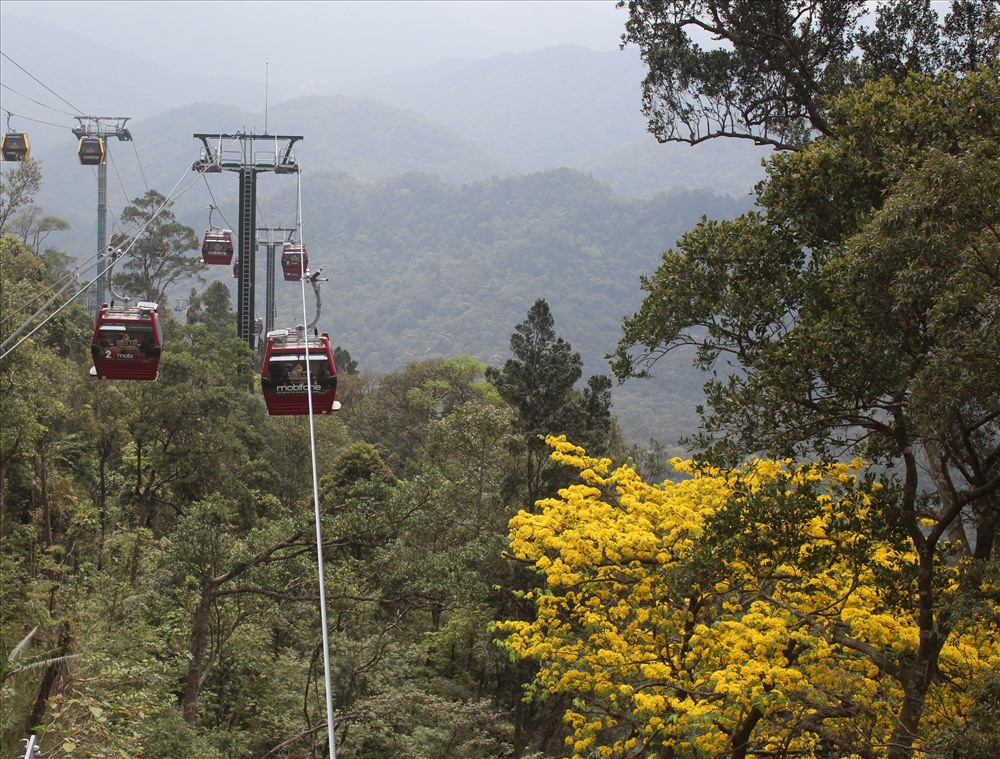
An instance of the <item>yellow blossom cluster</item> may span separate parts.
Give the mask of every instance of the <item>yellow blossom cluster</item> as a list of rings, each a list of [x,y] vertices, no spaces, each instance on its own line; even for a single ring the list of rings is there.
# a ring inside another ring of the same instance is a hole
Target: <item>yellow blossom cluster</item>
[[[822,743],[850,756],[852,747],[887,740],[903,692],[885,668],[920,645],[917,626],[907,615],[885,603],[877,572],[907,572],[915,559],[898,545],[872,535],[873,487],[862,487],[855,473],[860,465],[797,465],[791,461],[754,461],[739,470],[704,469],[689,461],[672,460],[675,471],[689,475],[678,482],[646,483],[633,468],[594,458],[563,438],[549,438],[553,459],[579,469],[579,481],[510,520],[511,554],[534,565],[541,585],[531,596],[537,608],[536,620],[500,622],[503,644],[513,658],[534,658],[541,664],[533,694],[570,694],[568,755],[576,759],[598,756],[660,756],[665,745],[683,757],[717,756],[732,752],[736,741],[746,740],[757,751],[811,757]],[[959,710],[963,683],[1000,662],[1000,647],[983,629],[969,628],[952,637],[941,658],[952,679],[935,686],[934,701]]]

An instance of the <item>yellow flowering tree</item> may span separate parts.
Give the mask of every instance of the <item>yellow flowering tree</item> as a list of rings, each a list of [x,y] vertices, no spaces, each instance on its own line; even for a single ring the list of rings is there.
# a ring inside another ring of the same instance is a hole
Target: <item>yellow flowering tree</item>
[[[894,601],[916,622],[918,646],[892,663],[904,696],[884,752],[886,759],[914,759],[943,677],[940,661],[971,619],[989,619],[997,596],[1000,538],[1000,223],[1000,58],[992,54],[971,70],[881,79],[844,91],[825,105],[829,129],[798,151],[771,156],[756,193],[758,209],[731,220],[705,220],[680,238],[642,285],[647,295],[638,311],[622,321],[623,333],[612,365],[618,380],[648,375],[659,358],[679,349],[694,351],[697,366],[709,373],[700,429],[689,442],[695,452],[718,465],[731,466],[756,453],[802,460],[860,456],[896,479],[899,494],[889,512],[906,533],[916,566],[882,584],[901,593]],[[995,2],[978,5],[978,17],[996,38]],[[977,753],[986,759],[1000,756],[999,744]]]
[[[791,461],[754,461],[742,468],[722,471],[675,460],[671,463],[682,478],[660,484],[645,483],[633,468],[590,457],[564,438],[549,438],[554,460],[579,470],[578,482],[510,521],[511,556],[534,567],[542,582],[529,596],[538,611],[533,621],[506,620],[498,626],[511,657],[535,659],[541,665],[527,697],[543,699],[556,693],[569,697],[567,755],[572,757],[877,756],[885,754],[904,695],[905,662],[919,645],[919,629],[909,603],[918,564],[903,529],[891,518],[893,494],[857,474],[859,464],[796,465]],[[926,738],[952,727],[967,708],[970,685],[1000,664],[1000,647],[987,621],[962,623],[943,648],[921,731]],[[956,592],[946,572],[942,572],[940,593]]]

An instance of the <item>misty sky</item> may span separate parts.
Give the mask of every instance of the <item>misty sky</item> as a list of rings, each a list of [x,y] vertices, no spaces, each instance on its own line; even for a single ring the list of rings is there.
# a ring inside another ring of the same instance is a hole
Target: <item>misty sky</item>
[[[2,0],[4,15],[35,17],[126,52],[153,60],[172,70],[206,74],[233,74],[255,79],[266,75],[284,80],[321,74],[327,84],[422,66],[447,58],[483,58],[505,53],[520,53],[561,44],[576,44],[600,51],[617,50],[627,13],[611,0],[465,0],[298,2],[181,2],[102,2]]]

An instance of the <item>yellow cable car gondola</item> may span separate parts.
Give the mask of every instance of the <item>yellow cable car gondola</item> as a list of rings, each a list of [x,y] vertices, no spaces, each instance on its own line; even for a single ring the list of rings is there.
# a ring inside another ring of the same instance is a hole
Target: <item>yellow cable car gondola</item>
[[[105,148],[103,139],[99,136],[85,135],[80,138],[78,149],[78,155],[81,165],[90,166],[99,166],[104,164],[105,158]]]
[[[0,138],[0,153],[3,161],[10,161],[19,162],[27,160],[30,154],[30,147],[27,134],[23,133],[7,131]]]

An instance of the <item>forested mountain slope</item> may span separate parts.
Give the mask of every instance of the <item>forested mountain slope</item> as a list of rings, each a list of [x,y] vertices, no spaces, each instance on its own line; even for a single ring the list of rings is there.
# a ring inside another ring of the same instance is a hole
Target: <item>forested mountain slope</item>
[[[258,179],[258,227],[295,227],[300,202],[313,268],[325,267],[322,323],[368,370],[395,371],[411,359],[469,353],[491,363],[502,358],[512,328],[536,297],[549,298],[559,329],[583,356],[589,373],[608,373],[604,358],[618,340],[618,320],[639,304],[639,274],[653,270],[661,252],[701,216],[730,216],[748,206],[751,183],[760,175],[759,152],[744,145],[662,146],[647,134],[639,108],[641,68],[634,52],[600,53],[570,46],[485,60],[456,60],[283,101],[279,84],[266,113],[234,103],[261,104],[250,86],[233,88],[169,70],[169,62],[133,62],[106,73],[100,87],[87,62],[108,57],[108,52],[83,39],[24,19],[5,24],[4,45],[23,63],[36,61],[28,38],[56,39],[66,57],[82,61],[79,101],[128,115],[132,142],[109,141],[108,232],[121,233],[120,212],[149,188],[170,197],[176,219],[200,233],[209,223],[208,205],[218,206],[212,222],[237,228],[237,178],[231,174],[200,177],[190,170],[202,147],[193,134],[247,132],[300,135],[294,151],[303,173],[297,178],[261,174]],[[46,242],[82,261],[95,249],[95,172],[78,164],[69,130],[40,125],[32,131],[33,156],[42,162],[43,180],[37,206],[69,223],[69,230],[52,234]],[[669,444],[689,430],[699,379],[671,382],[671,399],[656,414],[644,413],[626,401],[629,393],[649,399],[651,388],[615,390],[617,410],[633,438],[659,437]],[[279,285],[277,295],[280,318],[297,321],[296,294]],[[198,282],[183,282],[170,291],[175,310]],[[47,63],[38,72],[56,82],[66,77]],[[205,272],[233,287],[228,270]],[[686,359],[660,373],[686,372]],[[263,274],[257,308],[263,312]]]
[[[304,170],[297,176],[260,175],[258,183],[258,227],[296,227],[300,193],[303,231],[312,270],[324,269],[321,322],[366,370],[393,371],[412,360],[467,353],[491,364],[502,360],[511,329],[538,296],[549,300],[560,331],[582,355],[589,374],[608,374],[605,356],[615,350],[621,317],[635,310],[640,301],[639,276],[653,269],[661,253],[702,216],[729,217],[748,207],[748,200],[682,189],[645,199],[626,198],[592,176],[568,169],[555,169],[526,175],[458,182],[456,174],[486,174],[497,164],[469,143],[417,116],[357,98],[311,98],[275,115],[284,132],[307,135],[295,148]],[[180,222],[202,233],[208,223],[208,204],[219,206],[212,222],[237,228],[237,177],[230,173],[200,177],[189,169],[199,143],[190,136],[218,120],[246,124],[246,113],[201,103],[143,121],[134,129],[146,179],[161,177],[164,194],[177,187],[171,210]],[[682,356],[658,373],[670,377],[669,394],[661,387],[614,389],[616,409],[631,440],[657,438],[669,445],[692,429],[701,383]],[[42,157],[44,185],[60,195],[53,208],[67,208],[71,231],[51,236],[56,245],[71,237],[70,250],[91,250],[89,223],[93,173],[73,165],[49,172],[49,161]],[[279,323],[302,322],[299,289],[279,280],[276,295]],[[123,157],[118,186],[110,185],[109,194],[124,208],[123,187],[141,186],[139,177]],[[180,308],[194,282],[180,282],[170,292],[172,309]],[[227,283],[235,297],[236,285],[228,269],[212,267],[203,276]],[[264,255],[258,250],[258,313],[264,313]],[[392,168],[410,164],[438,169],[391,175]],[[113,144],[114,156],[134,146]],[[110,231],[123,229],[112,213]],[[312,164],[342,166],[338,169],[313,169]]]
[[[547,299],[560,332],[582,355],[587,374],[609,374],[604,356],[612,352],[620,334],[619,318],[633,311],[641,300],[639,277],[665,246],[706,212],[722,216],[734,215],[741,208],[734,200],[701,193],[679,192],[644,201],[621,198],[595,179],[565,169],[456,187],[424,174],[412,174],[372,185],[361,185],[344,176],[329,172],[310,176],[303,215],[309,220],[310,266],[323,268],[330,281],[323,289],[323,323],[365,368],[388,372],[404,362],[464,352],[495,366],[505,359],[511,330],[538,296]],[[681,359],[663,368],[662,377],[671,377],[669,394],[662,385],[631,388],[631,403],[615,389],[616,406],[631,437],[642,440],[652,435],[669,444],[690,431],[701,382]],[[279,317],[293,318],[300,310],[298,288],[279,282]],[[639,397],[657,406],[657,413],[642,413]]]

